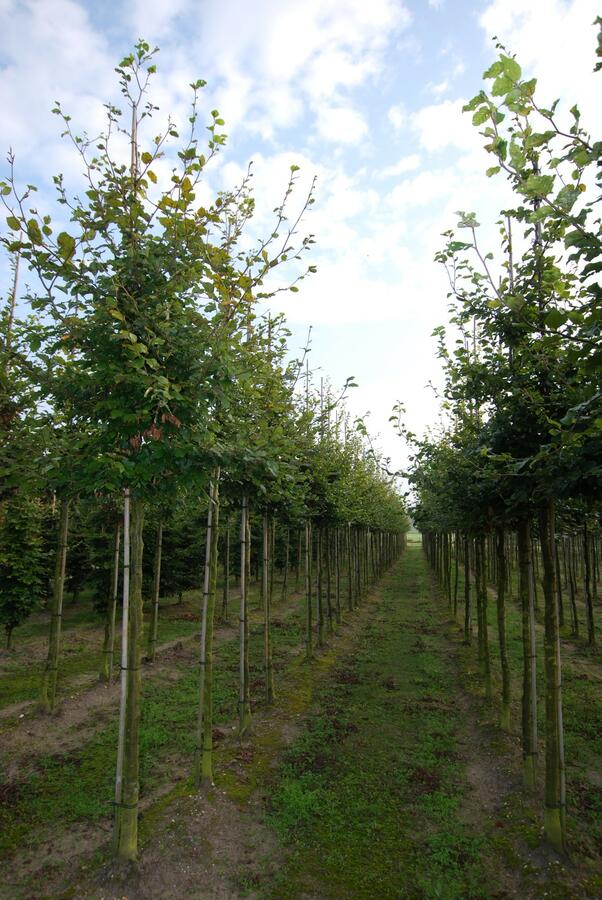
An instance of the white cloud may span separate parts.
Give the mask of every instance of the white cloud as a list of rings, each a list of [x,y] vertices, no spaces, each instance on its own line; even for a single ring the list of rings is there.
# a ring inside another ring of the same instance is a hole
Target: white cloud
[[[317,114],[317,130],[320,137],[330,142],[353,145],[358,143],[364,138],[368,131],[367,123],[361,114],[356,110],[350,107],[319,107]]]
[[[383,169],[377,173],[379,178],[385,178],[398,176],[419,168],[421,164],[421,157],[415,153],[403,157],[396,163]]]
[[[445,93],[449,90],[450,82],[447,78],[435,84],[430,84],[428,88],[433,95],[439,96]]]
[[[425,106],[412,115],[411,126],[418,136],[420,146],[430,152],[434,152],[447,148],[455,148],[462,151],[469,151],[481,148],[481,140],[476,129],[472,126],[470,117],[461,112],[465,101],[459,98]]]
[[[383,70],[386,46],[409,25],[411,17],[404,3],[399,0],[374,0],[368,5],[362,0],[307,0],[302,4],[282,3],[277,0],[266,0],[258,7],[243,0],[226,0],[219,7],[208,5],[202,10],[200,56],[208,61],[218,74],[220,85],[228,85],[233,73],[236,79],[242,71],[251,81],[247,111],[249,128],[269,137],[268,121],[274,129],[298,121],[304,109],[315,115],[320,133],[330,139],[331,129],[324,129],[323,106],[348,108],[347,92],[377,76]],[[273,85],[284,95],[288,91],[300,105],[292,115],[286,104],[274,104]],[[231,21],[237,22],[237,29],[231,29]]]
[[[395,131],[398,132],[402,130],[406,124],[408,116],[407,115],[407,111],[404,103],[401,102],[391,107],[390,107],[387,113],[388,118]]]
[[[593,74],[597,31],[592,22],[600,13],[600,0],[532,0],[527,5],[521,0],[496,0],[490,2],[480,17],[480,23],[489,40],[495,34],[518,59],[522,66],[537,78],[546,106],[559,96],[570,106],[577,102],[584,116],[584,121],[590,128],[598,126],[600,110],[600,77]],[[496,53],[491,46],[492,59]]]
[[[164,40],[173,30],[178,17],[186,12],[189,16],[192,11],[190,0],[172,0],[168,3],[163,0],[130,0],[127,11],[128,17],[135,35],[142,37],[150,43],[160,40]]]

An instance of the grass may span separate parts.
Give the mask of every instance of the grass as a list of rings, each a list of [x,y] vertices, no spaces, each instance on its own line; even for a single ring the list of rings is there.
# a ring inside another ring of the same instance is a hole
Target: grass
[[[279,876],[265,881],[260,889],[263,898],[325,897],[440,898],[447,900],[515,895],[558,898],[602,896],[602,803],[597,782],[602,771],[600,711],[602,700],[591,657],[566,654],[564,691],[571,846],[571,860],[559,858],[542,843],[542,799],[525,795],[520,788],[520,758],[516,737],[498,730],[498,700],[487,706],[476,660],[476,647],[463,645],[460,629],[447,620],[447,601],[437,592],[433,595],[419,547],[411,544],[401,566],[387,581],[381,606],[376,610],[359,652],[349,659],[319,695],[317,715],[284,758],[268,800],[267,819],[290,853]],[[460,746],[481,740],[481,764],[494,770],[502,759],[507,776],[501,796],[483,795],[483,809],[468,783]],[[514,736],[518,730],[522,657],[520,612],[511,601],[507,607],[508,642],[513,678]],[[489,603],[494,698],[501,695],[494,600]],[[458,694],[466,690],[473,695],[477,739],[459,713]],[[540,660],[540,727],[543,736],[543,672]]]
[[[45,839],[55,825],[107,820],[111,813],[117,733],[117,708],[101,712],[96,732],[75,750],[55,755],[41,754],[33,760],[33,771],[24,781],[0,786],[0,858],[8,858],[18,849],[30,850]],[[198,668],[192,654],[156,677],[143,677],[143,697],[140,733],[140,781],[142,798],[169,785],[180,776],[184,778],[192,767],[195,721],[198,692]],[[238,679],[238,646],[236,640],[229,640],[217,647],[215,652],[214,717],[216,725],[227,723],[236,716]],[[296,600],[294,613],[284,618],[280,617],[278,604],[274,609],[274,663],[277,676],[283,669],[290,651],[302,642],[304,625],[301,600]],[[263,627],[255,624],[250,631],[251,679],[255,681],[254,702],[262,702]],[[179,626],[169,622],[163,629],[163,640],[174,626],[179,637]],[[185,621],[186,627],[198,630],[198,624]]]
[[[62,634],[58,695],[66,695],[87,674],[93,681],[100,671],[104,633],[104,621],[94,609],[91,603],[85,599],[76,607],[65,606]],[[18,630],[13,653],[5,655],[0,682],[0,709],[10,705],[38,699],[45,662],[46,643],[42,649],[42,653],[32,662],[30,649],[34,640],[47,639],[49,627],[48,614],[38,614]],[[185,592],[182,603],[172,597],[162,599],[158,629],[158,646],[178,639],[185,640],[199,631],[201,596],[198,591]],[[230,619],[234,622],[238,612],[238,600],[233,589],[230,604]],[[118,622],[115,639],[115,665],[118,659],[120,644],[120,626]],[[257,603],[258,589],[254,584],[249,594],[251,605]],[[280,598],[280,583],[274,585],[274,597]],[[221,593],[217,593],[221,604]]]
[[[602,697],[600,673],[595,654],[585,648],[580,648],[564,634],[562,642],[563,703],[567,789],[567,824],[571,857],[584,872],[583,896],[599,896],[602,892],[602,801],[600,797],[600,779],[602,775]],[[522,794],[517,794],[513,801],[509,835],[492,837],[501,853],[512,857],[514,847],[526,840],[533,849],[541,846],[542,811],[538,800],[526,804]],[[520,734],[520,707],[523,654],[521,631],[521,613],[516,601],[517,593],[517,577],[515,573],[511,583],[510,597],[506,602],[507,643],[512,681],[512,725],[514,734]],[[540,773],[539,796],[541,796],[545,757],[543,740],[545,723],[545,683],[543,657],[543,628],[540,621],[537,662],[539,751]],[[490,596],[488,604],[488,618],[494,698],[501,696],[500,666],[496,616],[495,596]],[[464,686],[473,693],[483,696],[483,686],[477,672],[475,635],[472,647],[460,647]],[[498,699],[492,705],[483,709],[484,718],[492,724],[498,721]],[[463,619],[464,578],[461,566],[458,591],[459,603],[458,618]],[[512,753],[516,744],[500,735],[501,753]],[[544,614],[540,595],[540,618]]]
[[[398,898],[403,897],[452,898],[484,896],[479,858],[482,839],[454,814],[462,804],[464,786],[455,750],[459,716],[454,707],[454,685],[446,655],[441,652],[444,637],[431,633],[432,607],[425,605],[425,568],[418,550],[408,550],[402,567],[386,580],[382,604],[376,608],[359,651],[339,668],[323,689],[317,701],[320,711],[300,738],[286,754],[271,793],[268,821],[291,850],[285,867],[277,878],[263,887],[263,897],[290,898],[301,896]]]

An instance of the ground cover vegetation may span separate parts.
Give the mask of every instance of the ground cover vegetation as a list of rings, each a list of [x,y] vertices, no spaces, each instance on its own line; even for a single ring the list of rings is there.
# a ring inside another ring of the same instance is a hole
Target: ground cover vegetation
[[[509,730],[514,686],[508,635],[509,602],[517,600],[522,616],[521,735],[526,789],[539,790],[538,769],[544,768],[544,820],[547,839],[561,853],[569,848],[566,775],[570,765],[562,691],[562,646],[578,647],[584,658],[599,661],[596,626],[602,544],[600,527],[602,396],[601,386],[600,175],[602,144],[583,132],[577,105],[566,114],[555,104],[549,109],[540,106],[536,79],[524,80],[518,61],[498,44],[499,56],[485,74],[486,86],[465,107],[495,163],[486,172],[491,177],[506,177],[514,191],[514,207],[501,211],[499,223],[500,247],[491,252],[480,245],[475,214],[459,212],[458,232],[450,231],[437,258],[449,274],[450,327],[436,329],[445,375],[444,402],[450,423],[443,433],[415,441],[411,478],[417,495],[415,519],[424,536],[425,549],[449,599],[450,609],[462,618],[465,641],[471,643],[474,629],[485,698],[493,701],[492,631],[497,645],[501,692],[500,725]],[[538,731],[541,674],[543,678],[543,755]],[[597,794],[596,773],[583,764],[590,791]],[[539,671],[540,618],[543,623],[543,673]],[[492,630],[490,594],[496,609]],[[592,731],[595,750],[599,721]],[[595,720],[596,706],[586,716]]]

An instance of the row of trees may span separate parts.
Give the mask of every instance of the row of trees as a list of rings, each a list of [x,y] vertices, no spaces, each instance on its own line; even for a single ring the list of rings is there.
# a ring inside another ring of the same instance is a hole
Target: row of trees
[[[579,631],[577,599],[581,590],[589,645],[596,641],[594,606],[599,580],[600,536],[602,393],[602,323],[600,186],[602,141],[593,141],[581,126],[578,107],[571,108],[567,123],[555,104],[549,109],[539,104],[535,79],[524,80],[519,63],[498,44],[499,56],[484,76],[488,84],[465,107],[481,131],[494,162],[486,174],[506,177],[514,192],[514,206],[501,212],[499,222],[500,245],[496,252],[486,252],[477,237],[479,223],[473,213],[460,213],[459,233],[449,232],[437,259],[445,268],[450,282],[450,330],[436,329],[445,375],[444,403],[450,423],[443,433],[415,442],[411,479],[417,495],[415,518],[426,537],[426,550],[454,607],[457,602],[458,567],[465,574],[464,623],[466,641],[471,640],[472,618],[476,618],[478,653],[488,698],[491,694],[487,617],[488,583],[495,583],[502,691],[501,724],[510,727],[510,679],[505,630],[505,604],[516,568],[523,623],[524,662],[522,708],[522,737],[526,785],[535,786],[538,749],[536,715],[536,602],[541,585],[544,612],[545,730],[545,831],[553,846],[566,849],[566,791],[562,708],[560,627],[565,618],[563,598],[568,592],[572,632]],[[476,598],[476,615],[471,609],[471,590]]]
[[[341,615],[343,571],[350,609],[400,550],[407,523],[401,499],[358,433],[351,433],[341,403],[350,380],[338,398],[329,390],[313,391],[306,359],[287,362],[284,320],[258,315],[257,303],[274,295],[267,281],[273,269],[287,267],[287,289],[294,292],[311,267],[303,262],[313,236],[299,237],[299,220],[313,202],[313,187],[290,219],[297,169],[295,165],[268,237],[249,236],[254,208],[250,171],[241,185],[203,206],[197,196],[204,171],[225,141],[218,111],[212,111],[205,148],[198,137],[198,96],[204,82],[194,83],[188,137],[172,149],[180,134],[171,119],[156,137],[149,130],[157,110],[147,94],[155,68],[155,52],[142,40],[116,69],[126,112],[108,103],[106,129],[98,137],[79,136],[58,103],[54,110],[79,156],[84,181],[80,195],[71,196],[62,176],[54,176],[59,223],[34,204],[35,186],[19,187],[11,154],[9,178],[0,184],[9,233],[2,241],[15,265],[14,285],[2,317],[0,412],[2,460],[0,503],[0,613],[8,637],[50,589],[50,636],[41,694],[46,710],[57,709],[64,588],[69,573],[72,588],[91,587],[106,619],[101,677],[111,679],[119,593],[122,601],[121,684],[115,801],[115,849],[120,858],[133,859],[137,853],[138,755],[142,657],[155,658],[160,587],[178,592],[191,585],[202,587],[195,777],[198,786],[212,781],[212,653],[221,519],[227,608],[230,571],[237,565],[240,597],[240,734],[250,725],[248,585],[251,573],[251,531],[261,534],[262,596],[266,701],[274,699],[270,580],[276,521],[288,572],[291,534],[296,536],[305,581],[308,657]],[[29,269],[33,284],[20,290],[19,267]],[[144,552],[145,525],[154,547],[151,566]],[[144,637],[145,563],[149,619]],[[197,525],[203,520],[204,550],[199,553]],[[48,580],[49,555],[54,554],[54,575]]]

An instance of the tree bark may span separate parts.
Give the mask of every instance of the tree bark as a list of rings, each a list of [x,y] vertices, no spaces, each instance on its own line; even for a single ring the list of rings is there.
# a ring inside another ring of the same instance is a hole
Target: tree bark
[[[243,495],[241,507],[240,556],[240,591],[241,591],[239,616],[240,634],[239,694],[239,736],[242,737],[250,725],[251,719],[250,703],[248,703],[248,650],[247,646],[248,632],[247,616],[248,612],[247,606],[248,590],[248,543],[249,539],[248,516],[248,498]]]
[[[56,698],[60,649],[62,617],[69,523],[70,502],[68,498],[63,497],[60,502],[59,513],[58,539],[55,560],[55,572],[54,577],[48,654],[43,677],[41,698],[43,706],[46,712],[52,713],[56,712]]]
[[[530,790],[534,790],[536,785],[538,746],[537,719],[537,654],[535,612],[532,584],[532,549],[530,520],[525,518],[519,521],[517,532],[517,544],[519,564],[519,591],[522,619],[523,666],[522,697],[522,736],[523,778],[525,786]]]
[[[543,588],[545,607],[545,635],[544,639],[546,687],[546,761],[545,784],[545,832],[550,843],[561,853],[566,849],[565,794],[565,772],[562,696],[560,642],[555,582],[554,547],[555,513],[553,500],[549,500],[539,509],[539,521],[543,571]]]
[[[264,511],[263,518],[263,566],[262,570],[264,601],[264,666],[265,688],[265,699],[268,704],[273,703],[274,697],[273,662],[272,658],[271,611],[271,588],[269,582],[271,572],[270,559],[271,539],[270,517],[268,513]]]
[[[506,567],[505,536],[503,526],[498,526],[497,531],[497,562],[496,566],[497,588],[496,607],[497,615],[498,637],[501,667],[502,685],[501,727],[508,732],[510,728],[510,673],[507,648],[505,614],[506,580]]]
[[[151,617],[149,625],[148,643],[146,660],[151,663],[154,662],[156,651],[158,627],[161,568],[163,530],[163,521],[159,519],[156,535],[153,562],[153,577],[152,594]]]
[[[129,578],[124,570],[124,584],[129,580],[129,595],[127,605],[124,599],[124,630],[128,632],[125,641],[125,652],[122,658],[122,698],[124,702],[123,717],[121,783],[116,785],[115,845],[117,854],[122,860],[133,860],[137,857],[138,840],[139,762],[139,730],[141,687],[141,661],[143,622],[142,577],[144,504],[140,498],[131,497],[130,502],[131,521],[129,562],[130,567]],[[124,545],[126,539],[124,526]]]
[[[111,576],[111,592],[107,610],[102,656],[102,667],[100,675],[100,680],[111,683],[113,671],[115,629],[119,576],[119,566],[121,523],[116,523],[113,552],[113,560]]]

